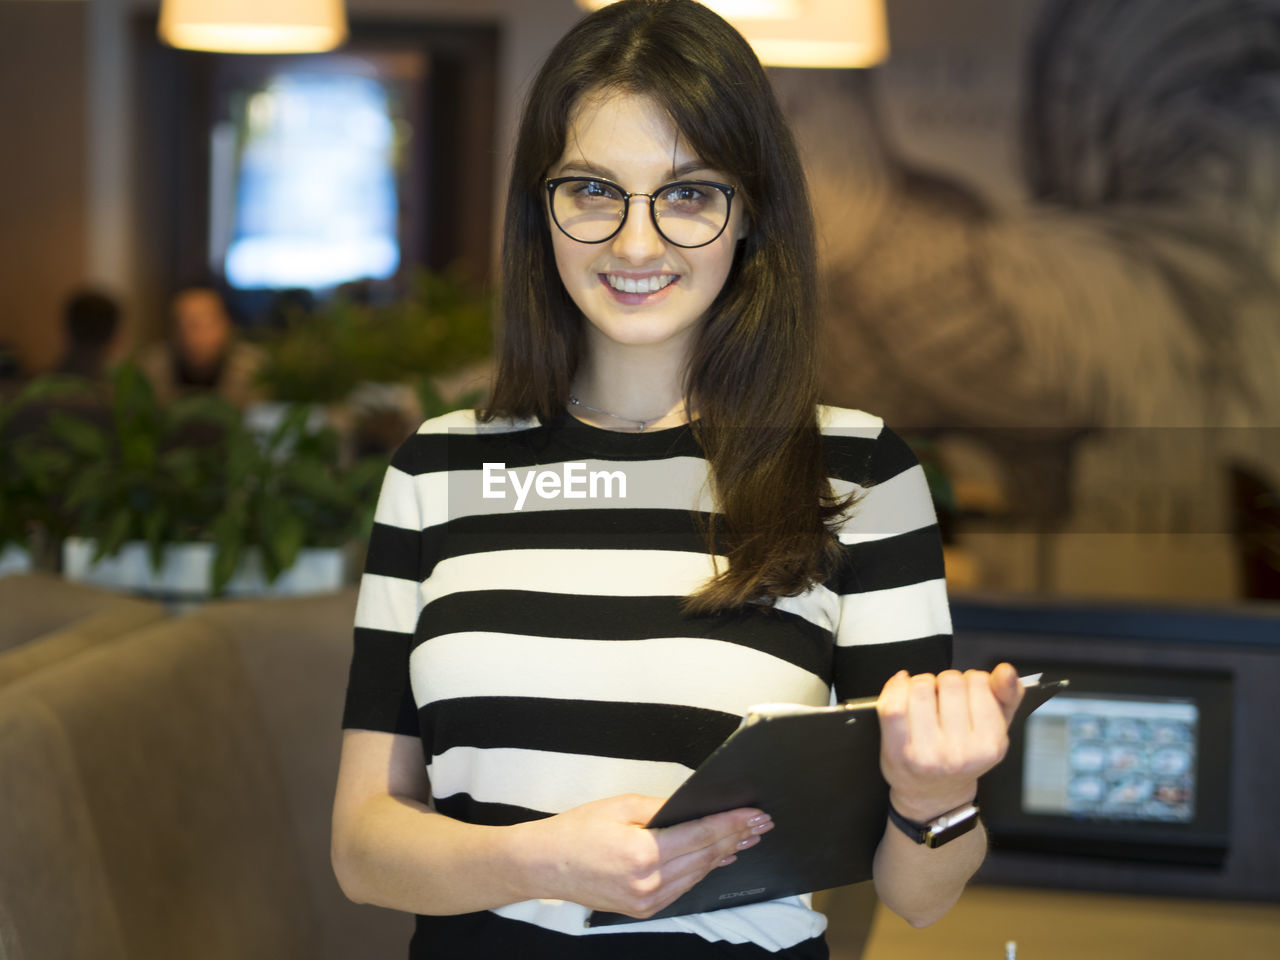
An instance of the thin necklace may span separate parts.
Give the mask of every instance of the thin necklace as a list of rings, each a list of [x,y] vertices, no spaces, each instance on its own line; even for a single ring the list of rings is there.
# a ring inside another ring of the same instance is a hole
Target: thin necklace
[[[654,417],[640,419],[618,415],[586,404],[571,393],[568,399],[571,404],[614,419],[636,424],[638,428],[637,432],[643,432],[647,426],[664,418],[669,415],[670,411]]]

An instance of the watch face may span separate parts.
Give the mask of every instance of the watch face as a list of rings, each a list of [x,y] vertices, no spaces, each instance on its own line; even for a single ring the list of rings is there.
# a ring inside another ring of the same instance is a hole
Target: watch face
[[[976,806],[971,805],[963,809],[939,818],[926,828],[925,843],[928,847],[933,848],[944,844],[974,829],[978,821],[978,810]]]

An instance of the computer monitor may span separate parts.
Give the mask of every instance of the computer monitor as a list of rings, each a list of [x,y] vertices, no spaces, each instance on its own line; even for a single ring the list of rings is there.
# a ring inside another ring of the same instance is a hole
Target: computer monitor
[[[981,781],[980,804],[994,848],[1207,865],[1220,864],[1228,850],[1232,681],[1231,674],[1065,662],[1034,664],[1019,662],[1020,673],[1043,669],[1047,678],[1068,677],[1071,685],[1013,729],[1007,759]]]

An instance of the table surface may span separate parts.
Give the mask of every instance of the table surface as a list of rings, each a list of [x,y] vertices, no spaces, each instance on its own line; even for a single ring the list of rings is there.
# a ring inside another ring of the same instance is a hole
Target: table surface
[[[971,886],[948,914],[929,928],[917,929],[877,905],[870,936],[861,960],[1005,960],[1005,941],[1017,943],[1017,960],[1276,960],[1280,957],[1280,905],[1039,890],[989,886]]]

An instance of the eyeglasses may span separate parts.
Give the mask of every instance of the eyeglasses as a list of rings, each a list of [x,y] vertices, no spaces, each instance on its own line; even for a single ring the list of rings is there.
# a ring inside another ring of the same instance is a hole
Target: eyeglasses
[[[735,187],[713,181],[683,180],[666,184],[651,194],[627,192],[617,184],[598,178],[562,177],[546,180],[552,217],[561,232],[579,242],[593,244],[606,242],[616,236],[625,225],[632,197],[642,196],[649,200],[650,214],[656,230],[667,241],[678,247],[691,248],[710,244],[723,233],[728,223]]]

